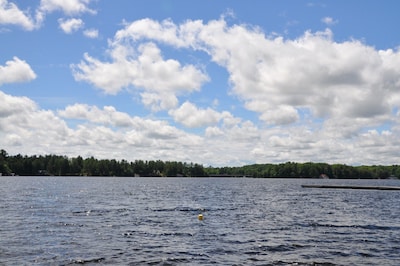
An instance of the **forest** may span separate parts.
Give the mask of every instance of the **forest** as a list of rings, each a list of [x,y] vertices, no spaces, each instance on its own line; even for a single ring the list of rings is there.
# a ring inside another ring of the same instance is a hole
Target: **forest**
[[[289,162],[277,164],[256,164],[234,167],[214,167],[210,166],[204,167],[202,164],[171,161],[151,161],[136,160],[132,162],[125,160],[86,158],[79,157],[69,158],[67,156],[53,155],[36,155],[30,156],[18,154],[16,155],[9,155],[3,148],[0,152],[0,171],[1,175],[9,175],[32,176],[41,175],[64,176],[110,176],[133,177],[135,176],[146,177],[238,177],[271,178],[322,178],[355,179],[365,178],[370,179],[377,179],[396,178],[400,176],[400,165],[385,166],[381,165],[363,166],[351,166],[343,164],[333,164],[308,162],[304,163]]]

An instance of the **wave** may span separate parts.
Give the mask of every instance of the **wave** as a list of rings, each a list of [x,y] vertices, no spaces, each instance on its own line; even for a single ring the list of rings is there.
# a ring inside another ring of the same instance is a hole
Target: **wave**
[[[396,231],[400,230],[400,226],[394,226],[374,225],[369,224],[365,225],[361,225],[355,224],[351,225],[331,224],[326,224],[314,222],[309,222],[311,223],[303,224],[297,224],[303,227],[321,227],[340,228],[358,228],[368,230],[383,230]]]

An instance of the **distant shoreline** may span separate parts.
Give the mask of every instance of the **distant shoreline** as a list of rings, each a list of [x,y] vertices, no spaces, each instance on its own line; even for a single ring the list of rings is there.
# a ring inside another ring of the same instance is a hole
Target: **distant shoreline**
[[[400,166],[396,165],[382,166],[383,165],[361,166],[351,166],[343,164],[333,164],[308,162],[304,163],[288,162],[276,164],[267,163],[265,164],[256,164],[233,167],[220,167],[204,166],[200,164],[194,163],[171,161],[152,160],[148,161],[140,160],[136,160],[130,163],[126,160],[86,158],[80,156],[71,158],[59,155],[42,155],[24,156],[20,154],[16,155],[8,155],[5,150],[0,150],[0,175],[39,176],[105,176],[110,177],[114,176],[127,177],[223,177],[252,178],[310,178],[333,179],[397,179],[400,175]]]

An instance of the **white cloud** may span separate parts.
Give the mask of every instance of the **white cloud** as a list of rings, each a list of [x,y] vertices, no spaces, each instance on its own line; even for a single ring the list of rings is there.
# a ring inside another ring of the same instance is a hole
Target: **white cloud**
[[[173,117],[175,121],[180,123],[190,128],[201,127],[205,126],[214,125],[219,122],[219,121],[224,115],[210,108],[204,109],[199,109],[193,104],[189,102],[184,102],[178,109],[169,111],[169,114]]]
[[[40,10],[46,13],[51,13],[55,11],[61,11],[66,14],[69,15],[75,15],[85,13],[90,13],[95,14],[96,12],[88,7],[89,3],[90,5],[91,0],[67,0],[69,1],[61,0],[41,0],[39,10]]]
[[[66,1],[62,0],[41,0],[39,6],[36,7],[34,16],[30,13],[32,13],[29,9],[25,11],[21,10],[18,5],[7,0],[0,0],[0,24],[9,25],[16,25],[28,30],[39,29],[47,14],[59,11],[69,16],[76,15],[80,15],[84,13],[96,14],[95,10],[89,8],[89,5],[92,0],[70,0]],[[60,26],[65,32],[70,33],[78,26],[77,21],[68,20],[60,22]],[[91,37],[95,36],[95,31],[90,31],[85,34]]]
[[[223,135],[223,131],[218,127],[214,126],[215,127],[207,127],[205,131],[205,136],[209,138],[217,136],[219,136]]]
[[[162,41],[166,43],[173,44],[179,47],[188,46],[184,39],[178,38],[178,35],[181,34],[181,29],[170,20],[165,20],[160,23],[148,18],[143,19],[135,21],[131,23],[126,25],[124,29],[120,30],[115,34],[113,42],[114,42],[114,46],[117,45],[123,44],[130,40],[136,41],[144,38]],[[194,35],[191,36],[195,37]]]
[[[8,2],[8,0],[0,0],[0,25],[3,24],[7,24],[20,26],[26,30],[32,30],[36,27],[35,23],[31,17],[28,13],[28,12],[20,10],[16,4],[11,2]]]
[[[88,37],[89,38],[94,39],[98,38],[99,34],[98,30],[96,29],[88,29],[83,31],[84,36]]]
[[[338,23],[338,21],[333,19],[332,17],[325,17],[321,19],[322,22],[329,26],[333,25]]]
[[[286,40],[281,37],[268,38],[260,29],[239,25],[228,26],[224,20],[211,21],[206,24],[200,21],[188,21],[176,26],[170,21],[158,22],[146,19],[129,24],[115,35],[118,42],[129,37],[135,40],[150,40],[163,42],[176,47],[185,47],[189,49],[199,49],[208,53],[213,61],[226,68],[229,72],[233,92],[242,99],[248,109],[260,113],[260,118],[268,123],[279,124],[293,123],[301,119],[298,109],[307,109],[316,117],[339,117],[370,118],[371,121],[365,120],[367,124],[378,117],[390,115],[391,110],[396,106],[393,99],[399,98],[400,70],[400,52],[391,50],[379,51],[356,40],[337,42],[333,41],[333,33],[329,30],[314,33],[308,32],[294,40]]]
[[[134,87],[143,92],[143,101],[146,105],[150,105],[154,109],[163,109],[171,107],[171,102],[175,106],[175,99],[177,94],[199,90],[202,84],[208,80],[207,75],[193,65],[182,65],[176,60],[170,59],[164,60],[158,47],[153,43],[143,43],[136,49],[130,46],[127,47],[119,45],[113,46],[110,53],[112,58],[112,62],[103,62],[92,57],[86,54],[83,61],[80,64],[72,65],[73,73],[76,80],[86,81],[101,89],[108,94],[116,94],[125,88]],[[161,106],[153,106],[159,102]],[[162,99],[167,99],[167,102]]]
[[[189,148],[195,148],[201,144],[202,138],[198,136],[188,133],[171,126],[164,121],[145,119],[120,112],[110,105],[100,108],[83,104],[77,104],[69,106],[62,110],[55,112],[40,109],[36,103],[25,97],[16,97],[0,92],[0,146],[11,154],[21,153],[26,154],[59,154],[71,156],[95,156],[99,158],[112,158],[133,160],[137,159],[190,160],[185,151]],[[68,126],[71,120],[76,121],[73,128]]]
[[[277,109],[272,110],[268,108],[264,111],[260,117],[260,119],[264,121],[269,124],[290,124],[295,122],[299,120],[299,115],[297,110],[293,106],[287,105],[282,105],[277,107]],[[260,102],[261,106],[257,108],[258,107],[254,108],[260,104],[256,101],[253,102],[248,104],[247,106],[249,110],[253,110],[258,111],[262,111],[263,107],[262,106],[263,102]]]
[[[71,19],[64,20],[66,19],[60,19],[58,20],[60,28],[66,33],[69,34],[75,32],[84,26],[84,22],[80,19],[73,18]]]
[[[113,106],[106,106],[102,109],[95,106],[91,106],[83,104],[75,104],[57,112],[60,116],[67,119],[77,119],[82,121],[74,131],[72,139],[78,140],[77,143],[83,143],[98,154],[104,154],[100,157],[107,158],[111,157],[105,153],[117,152],[116,158],[123,158],[132,160],[137,159],[158,159],[163,157],[172,159],[176,155],[183,158],[185,157],[183,151],[188,145],[195,147],[200,143],[201,139],[200,137],[186,133],[171,126],[164,121],[145,119],[136,116],[132,117],[125,113],[117,111]],[[130,150],[135,149],[136,157],[138,153],[143,156],[133,158]],[[75,152],[79,154],[79,149]],[[101,147],[97,144],[102,143]]]
[[[200,21],[187,21],[176,25],[170,20],[159,22],[149,19],[144,19],[125,25],[109,42],[108,61],[86,54],[80,63],[72,66],[75,79],[90,83],[108,94],[116,94],[126,89],[141,97],[142,103],[153,111],[167,110],[172,119],[186,127],[206,127],[204,133],[192,134],[179,129],[165,121],[136,117],[119,111],[113,106],[98,107],[82,104],[72,105],[56,112],[42,110],[28,98],[14,97],[0,92],[0,145],[11,152],[36,153],[40,151],[47,153],[59,152],[63,154],[81,155],[82,147],[97,157],[106,158],[184,160],[216,165],[293,161],[322,161],[330,163],[367,164],[386,164],[397,163],[400,129],[400,50],[379,50],[357,40],[337,42],[329,29],[322,32],[306,32],[297,38],[288,39],[278,36],[267,36],[258,28],[245,25],[229,25],[223,19],[206,22]],[[175,49],[179,52],[201,52],[211,61],[226,69],[229,76],[228,83],[231,87],[228,95],[239,100],[247,110],[258,114],[262,123],[251,122],[226,111],[219,112],[212,108],[224,106],[225,102],[210,101],[210,107],[198,107],[185,97],[201,88],[210,79],[201,66],[188,63],[172,58],[176,54],[162,51],[165,47]],[[33,80],[36,76],[28,64],[17,57],[0,67],[0,84]]]
[[[0,109],[0,113],[1,121],[4,117],[8,117],[9,115],[18,114],[27,114],[37,109],[37,106],[33,101],[26,97],[16,97],[9,95],[5,94],[4,92],[0,91],[0,96],[1,102]]]
[[[104,106],[103,110],[99,109],[95,106],[89,106],[85,104],[76,104],[71,106],[67,106],[65,110],[61,110],[57,113],[62,117],[72,119],[88,120],[94,123],[100,124],[108,126],[123,127],[128,127],[132,125],[132,121],[130,116],[125,113],[119,112],[112,106]]]
[[[152,93],[144,92],[140,94],[143,104],[154,112],[157,112],[163,110],[167,110],[172,109],[176,107],[178,103],[178,99],[177,98],[174,94],[168,93]]]
[[[143,19],[128,24],[116,34],[113,43],[120,45],[128,44],[130,40],[138,43],[151,41],[163,43],[180,49],[184,48],[203,51],[210,55],[210,59],[228,70],[233,93],[241,99],[247,109],[260,114],[260,119],[271,125],[286,125],[287,129],[299,127],[297,122],[308,123],[315,128],[309,143],[297,146],[299,155],[310,156],[317,148],[323,151],[336,151],[335,156],[326,154],[322,157],[332,161],[348,153],[349,142],[361,143],[361,136],[359,132],[366,128],[376,128],[393,119],[393,111],[400,108],[400,50],[389,50],[380,51],[357,40],[334,42],[333,33],[328,29],[322,32],[307,32],[295,39],[285,39],[279,36],[268,37],[259,28],[242,25],[229,26],[223,19],[207,22],[189,20],[178,25],[169,20],[159,22],[149,19]],[[286,144],[287,150],[282,149],[277,157],[281,160],[298,156],[290,153],[290,147],[295,148],[294,143],[301,143],[301,135],[291,138],[278,137]],[[185,111],[187,106],[183,105],[178,109],[169,113],[178,121],[185,121],[187,126],[194,124]],[[210,136],[221,136],[220,128],[210,127],[205,131]],[[327,17],[322,21],[331,25],[338,22],[332,18]],[[352,152],[354,163],[361,150]],[[255,154],[265,150],[261,147],[255,150]],[[265,154],[272,156],[266,145]]]
[[[21,60],[17,57],[13,57],[13,60],[7,61],[4,67],[0,65],[0,86],[3,84],[7,83],[26,82],[30,81],[36,78],[36,74],[34,72],[31,68],[29,64],[22,60]]]
[[[35,148],[37,148],[37,153],[48,152],[55,142],[64,143],[68,140],[68,129],[63,121],[54,115],[53,112],[39,109],[37,105],[31,100],[25,97],[17,97],[6,94],[0,91],[0,102],[2,103],[0,109],[0,138],[1,140],[0,145],[11,150],[18,150],[18,152],[22,153],[26,152],[33,153]]]
[[[246,163],[255,163],[294,161],[316,161],[332,163],[342,163],[355,164],[387,164],[396,163],[400,142],[398,138],[400,133],[399,120],[391,129],[383,130],[371,129],[363,131],[357,130],[346,136],[341,135],[335,126],[342,127],[339,123],[329,128],[312,128],[306,125],[262,128],[249,121],[238,118],[228,113],[220,114],[222,122],[206,128],[204,136],[185,132],[171,125],[166,121],[142,118],[118,111],[114,106],[97,107],[85,104],[74,104],[56,112],[41,109],[35,102],[28,98],[11,96],[0,91],[0,146],[11,154],[59,154],[71,156],[94,156],[98,158],[111,158],[133,160],[137,159],[152,160],[176,160],[216,165],[240,165]],[[187,102],[186,108],[206,113],[208,109],[200,109]],[[352,119],[348,119],[345,123],[351,123]]]

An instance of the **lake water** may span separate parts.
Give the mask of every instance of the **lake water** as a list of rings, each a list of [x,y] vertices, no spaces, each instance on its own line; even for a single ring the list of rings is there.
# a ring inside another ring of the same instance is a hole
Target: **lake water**
[[[399,180],[321,180],[299,179],[201,178],[129,178],[77,177],[8,177],[2,176],[0,182],[0,265],[71,265],[75,264],[144,265],[400,265],[400,191],[321,189],[302,188],[301,184],[313,184],[400,185]],[[204,221],[197,220],[200,213],[204,215]]]

